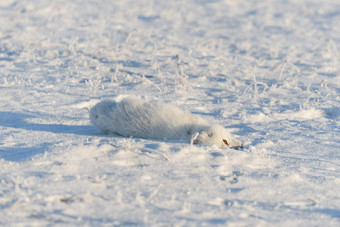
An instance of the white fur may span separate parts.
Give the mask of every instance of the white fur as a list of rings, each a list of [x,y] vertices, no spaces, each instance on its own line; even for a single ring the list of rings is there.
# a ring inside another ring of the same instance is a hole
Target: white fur
[[[90,109],[90,117],[92,124],[102,131],[114,133],[127,137],[134,137],[156,139],[162,139],[177,140],[184,139],[195,144],[217,145],[219,147],[227,146],[234,148],[242,147],[242,143],[231,136],[223,127],[216,125],[210,126],[205,120],[198,116],[181,110],[173,105],[156,102],[148,102],[136,97],[126,97],[119,102],[111,101],[102,101]]]

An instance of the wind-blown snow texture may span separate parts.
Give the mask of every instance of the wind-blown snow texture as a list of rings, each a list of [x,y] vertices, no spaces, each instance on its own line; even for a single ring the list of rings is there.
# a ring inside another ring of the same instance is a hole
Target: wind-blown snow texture
[[[159,1],[139,0],[99,1],[67,0],[53,1],[31,0],[1,0],[0,6],[0,225],[9,226],[53,225],[58,226],[106,225],[155,226],[169,225],[184,226],[207,225],[246,226],[252,225],[267,226],[340,226],[340,221],[340,144],[339,124],[340,120],[340,2],[332,0],[321,1],[219,0]],[[89,123],[88,109],[102,99],[113,98],[122,95],[130,94],[171,103],[200,115],[211,122],[225,126],[245,144],[243,150],[221,149],[209,146],[193,146],[181,141],[166,141],[126,138],[102,134]]]

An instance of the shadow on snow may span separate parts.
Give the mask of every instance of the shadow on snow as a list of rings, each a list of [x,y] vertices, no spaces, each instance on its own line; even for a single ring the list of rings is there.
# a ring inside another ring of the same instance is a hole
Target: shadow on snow
[[[36,131],[42,131],[54,133],[63,133],[79,135],[90,135],[93,130],[93,126],[72,125],[54,124],[41,124],[31,123],[27,122],[27,119],[33,118],[37,118],[35,116],[27,114],[8,112],[0,112],[0,126],[4,127],[8,127],[27,130]]]
[[[61,134],[86,135],[95,135],[95,131],[93,126],[72,125],[54,124],[41,124],[31,123],[27,122],[27,119],[36,118],[36,116],[22,113],[6,112],[0,112],[0,126],[5,127],[11,128],[20,129],[31,131],[45,132]],[[27,159],[38,154],[45,152],[54,143],[42,142],[40,145],[32,147],[6,147],[5,143],[4,147],[0,147],[0,159],[4,159],[10,161],[15,161],[19,162]]]

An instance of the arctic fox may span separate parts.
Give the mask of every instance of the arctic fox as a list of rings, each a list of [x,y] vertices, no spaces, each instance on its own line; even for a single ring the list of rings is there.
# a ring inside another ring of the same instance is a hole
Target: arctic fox
[[[189,112],[184,111],[175,106],[159,102],[147,102],[139,98],[133,96],[122,99],[120,102],[112,101],[103,101],[97,104],[90,109],[90,119],[93,125],[104,132],[109,133],[113,133],[127,137],[134,137],[156,139],[160,139],[179,140],[183,139],[194,144],[216,145],[219,147],[226,147],[237,148],[242,147],[242,143],[230,135],[223,126],[215,125],[210,125],[202,118]]]

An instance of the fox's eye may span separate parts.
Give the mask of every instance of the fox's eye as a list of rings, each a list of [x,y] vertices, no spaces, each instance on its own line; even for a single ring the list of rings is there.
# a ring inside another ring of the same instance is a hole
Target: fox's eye
[[[223,139],[224,144],[227,146],[229,146],[229,142],[228,144],[227,140]]]

